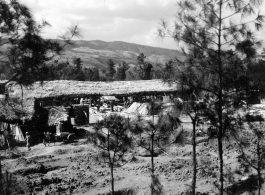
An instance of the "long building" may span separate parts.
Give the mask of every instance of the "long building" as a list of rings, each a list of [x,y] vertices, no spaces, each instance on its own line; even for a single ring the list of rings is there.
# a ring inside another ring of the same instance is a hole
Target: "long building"
[[[124,97],[133,96],[137,97],[144,96],[154,95],[175,94],[181,92],[176,83],[167,84],[161,80],[146,80],[124,81],[102,82],[79,81],[59,80],[57,81],[46,81],[42,83],[37,82],[32,85],[27,87],[21,86],[11,82],[5,86],[5,92],[0,99],[0,118],[4,119],[13,120],[21,119],[21,118],[30,120],[35,112],[35,108],[40,104],[43,106],[61,106],[63,102],[67,102],[69,99],[89,97],[91,98],[95,98],[108,95]]]

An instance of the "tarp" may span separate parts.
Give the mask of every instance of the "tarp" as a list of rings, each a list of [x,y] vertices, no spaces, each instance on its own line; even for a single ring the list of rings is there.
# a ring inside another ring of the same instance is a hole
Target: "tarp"
[[[11,131],[15,138],[15,140],[20,141],[25,141],[24,137],[20,128],[19,125],[15,124],[11,124],[10,127]]]
[[[148,103],[144,103],[134,102],[131,106],[124,111],[124,113],[131,114],[135,114],[145,116],[150,114],[150,104]]]
[[[137,110],[140,115],[145,116],[150,114],[150,104],[147,103],[143,103],[139,108],[138,110]]]
[[[16,131],[15,135],[15,139],[19,141],[25,141],[25,139],[19,126],[17,124],[15,127],[15,133]]]
[[[118,101],[118,99],[114,96],[102,96],[101,99],[103,101]]]
[[[1,123],[0,124],[0,132],[1,130],[4,135],[5,133],[5,136],[8,136],[8,133],[10,133],[14,136],[15,140],[20,141],[25,141],[25,139],[21,130],[20,126],[17,124],[8,124],[3,122]]]
[[[141,105],[141,103],[135,102],[128,108],[123,112],[130,113],[132,113],[136,111]]]

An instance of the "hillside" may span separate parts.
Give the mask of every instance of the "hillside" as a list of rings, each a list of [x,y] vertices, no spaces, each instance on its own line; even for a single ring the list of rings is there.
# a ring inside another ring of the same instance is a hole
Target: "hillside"
[[[106,63],[108,59],[113,59],[115,63],[120,63],[121,61],[125,61],[131,64],[137,64],[137,57],[140,53],[144,53],[147,57],[147,60],[155,64],[159,63],[160,64],[164,64],[171,59],[183,59],[183,56],[180,51],[142,45],[132,43],[128,43],[119,41],[110,42],[106,42],[98,40],[90,41],[82,41],[76,40],[73,45],[66,47],[64,54],[61,58],[71,61],[73,57],[80,57],[84,63],[84,67],[90,67],[94,66],[101,69],[106,67]]]
[[[144,53],[147,57],[146,60],[150,62],[155,66],[158,64],[163,66],[167,62],[171,59],[177,59],[181,60],[185,57],[180,51],[167,49],[148,46],[131,43],[122,42],[120,41],[109,42],[99,41],[101,40],[87,41],[75,40],[72,45],[66,46],[64,52],[60,56],[56,56],[53,60],[66,61],[72,62],[74,57],[80,58],[83,62],[83,67],[88,68],[95,67],[102,70],[106,68],[108,59],[112,59],[116,65],[124,61],[125,61],[130,65],[131,69],[137,64],[137,57],[140,53]],[[0,64],[0,79],[9,79],[8,72],[10,72],[10,67],[5,64]],[[0,49],[5,50],[8,46],[6,44],[4,48],[3,45]]]

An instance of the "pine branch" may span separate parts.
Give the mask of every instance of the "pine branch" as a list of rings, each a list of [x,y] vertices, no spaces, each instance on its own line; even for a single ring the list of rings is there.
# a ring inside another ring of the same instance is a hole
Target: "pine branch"
[[[202,0],[204,8],[208,9],[210,12],[216,16],[218,20],[220,19],[218,15],[204,3],[204,0]]]
[[[242,7],[232,14],[225,17],[220,20],[226,20],[224,19],[230,18],[235,15],[242,11],[243,9],[250,5],[250,4],[252,0],[250,0],[246,5]]]
[[[238,24],[221,29],[223,30],[228,30],[238,26],[242,26],[247,24],[252,23],[256,21],[256,18],[255,20],[251,20],[251,21],[239,24]]]

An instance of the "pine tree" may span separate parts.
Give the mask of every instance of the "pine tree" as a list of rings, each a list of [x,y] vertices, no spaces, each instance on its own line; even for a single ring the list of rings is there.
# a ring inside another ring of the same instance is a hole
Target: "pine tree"
[[[133,134],[135,139],[134,139],[137,145],[145,149],[150,152],[151,162],[151,195],[160,194],[157,191],[157,186],[155,181],[158,181],[158,177],[155,174],[155,165],[154,161],[155,153],[155,148],[159,148],[161,150],[166,146],[170,144],[175,142],[175,140],[181,140],[182,135],[182,131],[178,132],[178,134],[174,135],[175,132],[180,123],[178,116],[175,112],[163,113],[161,109],[161,103],[157,102],[150,102],[150,111],[153,116],[152,120],[145,120],[140,117],[136,120],[130,123],[130,130]],[[155,119],[155,114],[158,114],[157,119]]]
[[[80,36],[79,30],[77,26],[69,27],[69,31],[61,36],[62,41],[58,41],[49,39],[44,39],[41,35],[41,30],[45,27],[49,26],[48,22],[44,21],[40,24],[36,23],[29,9],[24,5],[16,0],[9,1],[1,0],[0,3],[0,9],[1,23],[0,29],[1,33],[0,38],[0,46],[8,48],[4,51],[2,51],[2,56],[1,60],[2,66],[9,67],[8,83],[14,81],[22,85],[29,85],[36,81],[44,81],[50,67],[47,64],[55,55],[60,53],[66,45],[71,44],[71,39],[75,36]]]
[[[121,65],[120,63],[119,66],[117,69],[116,76],[116,80],[120,80],[122,81],[126,80],[126,72],[129,68],[129,66],[124,60]]]
[[[149,62],[146,61],[146,56],[142,53],[141,52],[137,58],[137,64],[138,62],[137,70],[139,73],[139,75],[140,79],[144,80],[148,80],[152,79],[152,73],[153,65]]]
[[[110,81],[114,80],[114,76],[116,72],[115,67],[115,65],[112,59],[109,59],[107,62],[107,67],[108,65],[107,70],[107,76],[108,80],[112,80]]]
[[[221,195],[224,193],[223,149],[223,139],[227,130],[226,120],[229,115],[227,110],[231,103],[229,101],[232,97],[233,92],[231,86],[225,86],[226,74],[226,67],[229,67],[232,59],[237,56],[234,50],[236,44],[248,39],[257,45],[261,42],[256,41],[250,25],[255,26],[257,30],[261,29],[264,19],[265,18],[256,11],[261,4],[260,0],[198,0],[185,0],[178,3],[179,9],[172,29],[167,21],[162,21],[162,27],[157,30],[162,37],[169,35],[179,42],[184,43],[182,50],[185,55],[195,51],[199,57],[187,58],[188,63],[183,67],[183,72],[188,71],[193,72],[197,79],[187,78],[185,83],[187,86],[194,85],[202,90],[209,92],[215,97],[216,104],[212,105],[208,117],[212,124],[217,130],[217,135],[219,159],[219,164],[220,174],[219,178],[220,184],[219,189]]]
[[[116,115],[111,115],[106,117],[105,117],[103,121],[98,122],[95,126],[96,134],[94,142],[95,144],[100,150],[98,157],[98,159],[100,162],[108,164],[110,168],[111,178],[111,189],[112,195],[116,194],[115,193],[114,176],[114,168],[119,167],[125,164],[132,159],[126,159],[125,156],[126,153],[131,146],[131,139],[129,135],[128,128],[128,123],[127,119],[123,118],[122,116]]]

